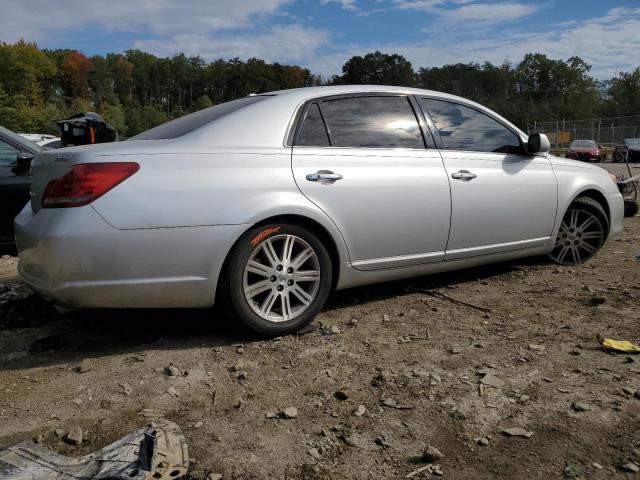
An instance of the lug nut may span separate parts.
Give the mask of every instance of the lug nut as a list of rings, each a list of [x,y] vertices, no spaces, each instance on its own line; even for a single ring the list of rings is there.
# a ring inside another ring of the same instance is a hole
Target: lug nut
[[[289,285],[287,286],[292,286],[294,284],[293,280],[289,279],[291,280],[288,280],[287,284]]]
[[[291,267],[287,268],[287,273],[293,273],[293,269],[294,268]]]
[[[276,277],[275,276],[271,276],[270,279],[271,282],[275,282],[276,281]]]
[[[282,291],[284,287],[282,285],[278,285],[277,288],[278,291]]]

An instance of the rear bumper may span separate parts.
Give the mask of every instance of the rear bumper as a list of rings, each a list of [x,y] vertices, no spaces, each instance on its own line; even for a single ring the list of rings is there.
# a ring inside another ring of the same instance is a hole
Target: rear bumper
[[[19,255],[18,272],[25,282],[44,297],[71,307],[134,308],[205,307],[213,304],[218,276],[225,257],[243,226],[236,225],[127,230],[118,230],[106,223],[91,206],[63,209],[42,209],[35,215],[28,204],[14,221],[16,243]]]

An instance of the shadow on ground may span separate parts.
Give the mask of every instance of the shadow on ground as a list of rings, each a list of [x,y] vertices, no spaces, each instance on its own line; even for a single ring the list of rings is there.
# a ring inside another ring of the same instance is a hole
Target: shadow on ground
[[[0,364],[0,370],[9,370],[49,366],[78,361],[85,357],[132,353],[150,349],[175,350],[194,348],[211,348],[220,346],[254,342],[262,339],[239,325],[218,308],[206,309],[83,310],[63,315],[59,314],[51,303],[45,301],[36,295],[27,293],[23,298],[11,300],[0,306],[0,358],[5,357]],[[514,272],[545,261],[538,259],[522,260],[398,281],[333,292],[324,311],[343,309],[413,293],[412,289],[440,289],[467,282],[472,282]],[[7,350],[8,346],[17,344],[24,346],[23,350]],[[26,337],[20,342],[5,340],[20,336]]]

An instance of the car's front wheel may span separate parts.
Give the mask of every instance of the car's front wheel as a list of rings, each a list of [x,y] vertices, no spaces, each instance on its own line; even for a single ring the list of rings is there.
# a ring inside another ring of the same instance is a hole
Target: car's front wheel
[[[332,281],[332,263],[326,248],[313,231],[290,224],[278,223],[255,227],[243,235],[236,246],[228,263],[227,282],[227,304],[238,317],[250,328],[262,334],[274,336],[295,332],[312,321],[322,308],[330,292]]]
[[[580,197],[573,201],[567,210],[563,218],[560,229],[553,248],[549,255],[554,262],[563,265],[575,265],[580,264],[591,258],[601,248],[605,241],[609,230],[609,224],[607,216],[602,206],[592,198]]]

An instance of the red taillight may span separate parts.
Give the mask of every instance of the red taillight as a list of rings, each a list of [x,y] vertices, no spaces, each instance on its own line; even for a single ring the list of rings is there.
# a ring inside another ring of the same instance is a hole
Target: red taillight
[[[43,208],[77,207],[89,204],[116,186],[139,170],[139,164],[132,162],[114,162],[112,163],[98,163],[80,164],[73,167],[61,178],[49,182],[44,192],[41,204]]]

